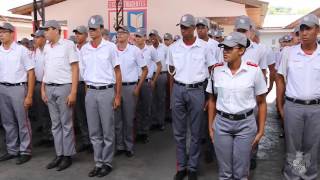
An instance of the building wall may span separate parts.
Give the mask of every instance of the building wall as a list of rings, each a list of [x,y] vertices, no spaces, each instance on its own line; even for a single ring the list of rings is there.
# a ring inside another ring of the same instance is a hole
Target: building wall
[[[147,7],[147,30],[158,29],[161,34],[168,32],[175,34],[179,34],[179,28],[175,26],[179,21],[181,16],[187,13],[191,13],[195,16],[204,17],[213,17],[234,16],[245,15],[246,13],[244,5],[223,0],[200,0],[202,1],[194,0],[148,0]],[[68,0],[46,8],[46,19],[67,20],[68,23],[69,35],[72,34],[72,29],[79,25],[87,25],[87,22],[90,16],[95,14],[99,14],[103,16],[106,27],[108,24],[108,0]]]
[[[290,32],[280,31],[278,32],[267,32],[261,33],[260,39],[261,43],[262,43],[272,48],[279,48],[279,40],[278,42],[279,38],[280,38],[289,33]]]

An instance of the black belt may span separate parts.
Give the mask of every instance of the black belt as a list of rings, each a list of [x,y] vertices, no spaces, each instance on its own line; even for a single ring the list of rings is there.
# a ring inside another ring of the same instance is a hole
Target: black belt
[[[175,80],[174,79],[174,83],[181,86],[185,86],[187,88],[200,88],[198,87],[203,86],[203,82],[201,82],[193,84],[186,84],[179,82]]]
[[[6,86],[20,86],[28,84],[26,82],[16,83],[9,83],[1,82],[0,84]]]
[[[247,112],[248,113],[240,114],[231,114],[227,113],[217,110],[217,114],[221,115],[221,116],[230,120],[242,120],[253,114],[253,109]]]
[[[123,86],[135,85],[137,82],[123,82],[122,85]]]
[[[69,84],[71,83],[64,84],[50,83],[46,83],[47,86],[57,86],[57,87]]]
[[[37,81],[35,82],[41,84],[43,82],[41,81]]]
[[[159,73],[161,74],[167,74],[167,71],[163,71],[161,72]]]
[[[320,99],[308,100],[303,100],[291,98],[286,96],[285,98],[287,98],[285,99],[294,103],[305,105],[311,105],[320,104]]]
[[[83,81],[79,81],[79,84],[85,84],[85,82]]]
[[[114,86],[112,83],[111,85],[103,86],[97,86],[87,85],[87,88],[97,90],[104,90],[109,88],[113,88]]]

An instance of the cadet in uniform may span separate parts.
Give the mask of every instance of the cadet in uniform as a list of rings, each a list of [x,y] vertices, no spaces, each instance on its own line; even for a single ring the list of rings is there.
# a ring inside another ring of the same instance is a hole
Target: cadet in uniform
[[[89,137],[88,126],[86,117],[85,102],[85,92],[86,86],[85,88],[85,83],[81,74],[79,74],[79,81],[77,93],[77,100],[75,106],[75,123],[79,130],[80,138],[81,142],[78,144],[76,148],[77,152],[81,152],[87,150],[91,150],[91,147]],[[72,31],[75,33],[76,48],[78,55],[79,56],[81,48],[87,43],[88,34],[88,30],[87,27],[83,26],[78,26],[77,28]],[[79,62],[79,68],[81,68],[81,62]]]
[[[39,143],[39,145],[49,145],[53,144],[53,139],[51,129],[51,121],[49,112],[48,107],[42,100],[41,95],[41,87],[43,78],[44,70],[44,47],[46,43],[45,34],[44,30],[37,30],[34,34],[30,35],[34,38],[35,49],[36,48],[34,53],[33,56],[35,63],[35,70],[36,82],[34,96],[34,101],[33,106],[36,120],[41,123],[42,129],[42,134],[41,139]]]
[[[214,145],[219,168],[219,180],[232,179],[236,179],[247,180],[249,176],[250,159],[252,146],[256,146],[263,135],[266,117],[267,107],[265,95],[267,91],[264,75],[258,65],[245,61],[241,60],[241,56],[245,53],[246,48],[250,46],[249,41],[244,34],[234,32],[227,36],[219,46],[223,48],[224,58],[225,63],[216,64],[211,72],[212,74],[207,87],[207,92],[211,93],[209,101],[208,110],[209,132]],[[253,110],[258,105],[258,126],[253,112]]]
[[[319,21],[317,15],[311,14],[303,18],[300,23],[300,30],[301,44],[293,46],[284,51],[281,60],[280,65],[278,69],[279,79],[278,87],[279,91],[278,101],[280,113],[284,120],[286,151],[286,159],[284,171],[284,179],[289,180],[297,180],[301,179],[316,180],[318,175],[318,157],[320,138],[320,79],[320,48],[317,42],[317,36],[319,33]]]
[[[163,37],[164,43],[168,48],[173,42],[173,38],[172,34],[168,33],[165,33]]]
[[[160,129],[158,130],[163,131],[165,129],[164,122],[165,124],[166,112],[166,104],[167,82],[167,71],[166,60],[168,48],[163,43],[162,45],[159,41],[159,34],[157,30],[151,30],[150,34],[149,32],[149,37],[153,45],[153,46],[156,50],[161,63],[161,72],[156,83],[155,88],[153,93],[152,114],[152,124],[151,128],[156,129]]]
[[[213,39],[220,43],[223,41],[223,34],[221,30],[216,30],[212,32],[212,35]]]
[[[75,153],[75,141],[73,123],[73,109],[76,99],[79,76],[79,72],[78,59],[75,45],[72,41],[61,38],[61,28],[59,24],[56,20],[48,20],[43,28],[45,31],[45,35],[48,41],[44,48],[44,57],[45,61],[44,70],[44,74],[41,93],[43,101],[48,104],[49,111],[52,123],[52,131],[55,146],[56,156],[46,167],[50,169],[57,167],[57,171],[61,171],[69,167],[72,163],[72,157]]]
[[[161,63],[156,50],[151,46],[147,46],[145,43],[146,36],[146,32],[144,28],[140,28],[135,32],[135,36],[136,46],[140,49],[143,58],[147,63],[148,70],[148,74],[142,86],[141,91],[138,102],[137,109],[137,114],[138,126],[137,130],[138,132],[137,139],[142,141],[144,143],[148,143],[149,139],[148,135],[151,123],[151,112],[152,96],[152,92],[154,88],[161,71]],[[140,74],[139,78],[141,78],[142,73],[140,70]],[[153,66],[155,62],[156,66]]]
[[[200,154],[202,127],[204,114],[203,110],[205,103],[205,97],[203,89],[204,82],[207,78],[209,69],[215,62],[215,59],[211,52],[209,47],[206,42],[194,36],[194,33],[196,24],[194,16],[187,14],[181,17],[181,19],[179,24],[183,38],[177,41],[169,47],[167,59],[167,64],[169,64],[169,72],[172,77],[171,81],[170,81],[172,89],[171,102],[172,111],[173,131],[176,144],[177,162],[177,172],[175,176],[175,180],[182,180],[188,174],[189,180],[197,180],[197,173]],[[186,139],[188,126],[190,127],[191,139],[189,154],[189,159],[187,155]]]
[[[136,107],[137,99],[139,96],[141,88],[145,80],[148,73],[147,62],[142,56],[140,49],[135,46],[128,43],[128,39],[130,34],[128,27],[124,26],[121,26],[116,29],[117,31],[117,51],[119,58],[120,63],[120,67],[122,74],[122,91],[121,93],[122,97],[122,101],[121,105],[119,109],[116,113],[116,147],[117,151],[116,155],[120,155],[124,152],[128,158],[134,156],[134,145],[135,131],[134,122]],[[140,79],[138,80],[139,76],[139,72],[140,68],[142,70],[142,74]]]
[[[35,82],[34,63],[28,50],[24,47],[14,42],[15,27],[8,23],[3,23],[0,27],[0,40],[2,44],[0,47],[0,112],[2,121],[2,125],[5,131],[5,140],[8,152],[0,157],[0,161],[5,161],[19,156],[15,164],[23,164],[31,159],[31,143],[32,135],[30,123],[28,118],[27,111],[31,106],[33,101],[34,86]]]
[[[109,174],[112,170],[112,163],[114,152],[115,126],[114,115],[114,111],[120,107],[121,97],[121,72],[116,49],[114,44],[103,39],[101,32],[103,28],[103,18],[99,15],[94,15],[89,20],[88,24],[90,37],[91,37],[92,41],[84,45],[81,49],[80,53],[81,69],[81,73],[87,86],[87,93],[85,99],[86,109],[90,138],[94,151],[94,155],[95,167],[89,172],[88,176],[91,177],[97,176],[102,177]]]

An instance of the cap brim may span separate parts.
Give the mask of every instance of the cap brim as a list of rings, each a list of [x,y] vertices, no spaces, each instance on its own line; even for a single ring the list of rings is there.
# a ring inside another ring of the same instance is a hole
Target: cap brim
[[[306,25],[304,26],[312,27],[317,26],[317,24],[313,23],[303,22],[299,25],[299,29],[301,29],[301,26]],[[320,25],[318,25],[318,26],[319,26]]]
[[[244,25],[245,24],[242,24],[238,25],[234,28],[239,29],[243,29],[249,31],[250,30],[250,26]]]
[[[229,47],[234,47],[238,45],[238,44],[232,41],[226,40],[223,41],[223,42],[218,45],[218,47],[222,48],[226,46]]]
[[[185,23],[179,23],[175,26],[179,26],[182,25],[186,27],[190,27],[195,26],[195,25],[190,24],[192,25]]]
[[[88,28],[92,28],[95,29],[100,28],[100,25],[89,25]]]
[[[208,25],[204,23],[200,23],[200,22],[196,24],[196,26],[201,25],[208,27]]]

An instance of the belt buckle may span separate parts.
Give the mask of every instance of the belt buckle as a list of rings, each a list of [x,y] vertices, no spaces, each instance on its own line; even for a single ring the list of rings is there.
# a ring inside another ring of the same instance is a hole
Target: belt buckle
[[[311,101],[310,100],[306,100],[305,103],[306,105],[310,105]]]
[[[229,115],[229,119],[234,120],[235,117],[233,115]]]

